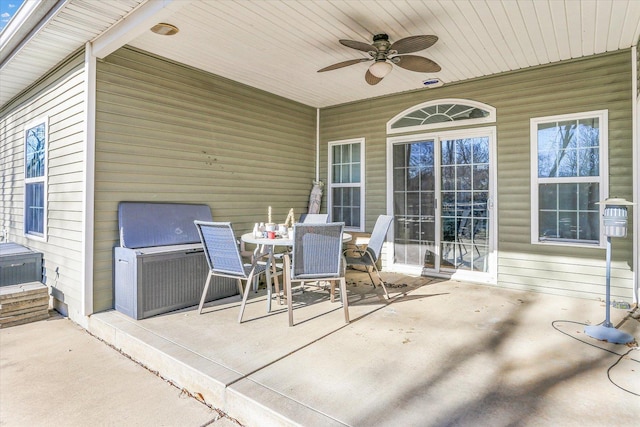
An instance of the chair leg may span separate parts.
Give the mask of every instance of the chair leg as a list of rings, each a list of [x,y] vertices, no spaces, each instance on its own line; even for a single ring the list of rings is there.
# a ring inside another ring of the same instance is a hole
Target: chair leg
[[[262,248],[259,246],[257,246],[254,251],[252,257],[251,256],[252,263],[257,261],[260,256],[260,255]],[[258,292],[259,284],[259,275],[256,275],[253,281],[253,289],[256,294]]]
[[[211,272],[209,272],[205,285],[201,298],[198,308],[198,314],[201,314],[202,309],[205,301],[207,292],[212,278],[212,276]]]
[[[243,290],[242,281],[239,279],[237,279],[237,283],[238,291],[240,295],[243,295]]]
[[[282,297],[280,287],[280,280],[279,282],[277,271],[275,273],[274,283],[275,285],[275,290],[277,297],[278,301],[278,305],[282,305]],[[284,275],[284,270],[283,273],[283,281],[285,280]],[[284,287],[284,282],[283,284],[283,289]]]
[[[376,273],[383,288],[386,298],[386,299],[390,299],[385,283],[380,274],[377,268],[374,264],[374,268]]]
[[[381,277],[376,265],[376,261],[372,258],[370,254],[366,254],[369,255],[369,259],[368,263],[376,273],[381,284],[383,288],[385,295],[387,299],[390,299],[387,289],[384,282]],[[375,288],[375,282],[369,270],[369,265],[368,267],[367,265],[366,270],[370,278],[374,288]]]
[[[346,286],[346,280],[343,276],[341,279],[340,277],[340,286],[341,298],[343,306],[345,318],[345,323],[350,323],[348,305],[348,300]]]
[[[288,318],[290,327],[294,325],[293,320],[293,309],[291,284],[290,269],[290,261],[288,255],[285,255],[284,260],[284,279],[287,298]]]
[[[287,298],[287,306],[288,314],[289,326],[294,326],[293,315],[293,307],[291,287],[291,283],[289,280],[286,285],[288,297]]]
[[[251,285],[254,273],[252,270],[246,281],[244,293],[241,305],[241,307],[238,319],[238,323],[242,323],[242,318],[248,297],[249,292],[251,288]]]
[[[272,296],[272,284],[271,280],[272,278],[271,274],[273,269],[271,268],[272,264],[270,257],[266,260],[265,277],[267,293],[267,312],[269,313],[271,312]]]
[[[369,276],[373,287],[375,288],[375,282],[369,270],[369,265],[366,265],[365,268]],[[372,267],[375,268],[375,266]]]
[[[277,269],[277,264],[275,258],[272,261],[272,266],[271,264],[273,281],[274,284],[276,293],[278,297],[278,304],[282,306],[282,301],[280,291],[281,287],[280,286],[280,282],[279,275]],[[285,280],[284,275],[284,270],[282,273],[282,278],[283,282]],[[284,287],[284,282],[283,284],[283,289]]]
[[[335,302],[335,280],[332,280],[330,286],[330,302],[333,303]]]

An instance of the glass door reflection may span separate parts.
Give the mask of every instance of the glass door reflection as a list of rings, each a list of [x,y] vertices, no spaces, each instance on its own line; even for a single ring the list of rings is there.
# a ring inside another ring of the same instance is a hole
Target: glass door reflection
[[[489,196],[489,138],[484,137],[476,138],[450,139],[440,141],[441,198],[442,202],[441,213],[440,268],[446,270],[466,270],[488,272],[489,237],[489,212],[488,208]]]
[[[410,265],[422,265],[429,269],[437,268],[436,264],[437,258],[435,185],[434,140],[422,141],[393,145],[393,205],[395,221],[394,244],[394,263]]]

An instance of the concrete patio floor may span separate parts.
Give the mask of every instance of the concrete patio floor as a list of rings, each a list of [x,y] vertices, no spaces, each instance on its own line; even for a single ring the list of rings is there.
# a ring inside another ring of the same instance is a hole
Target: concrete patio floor
[[[275,305],[272,313],[267,314],[264,291],[251,295],[242,324],[238,324],[239,296],[207,304],[201,316],[192,308],[137,321],[112,310],[90,316],[89,331],[246,426],[387,426],[592,426],[631,425],[640,421],[640,353],[629,346],[596,341],[583,333],[584,324],[599,324],[605,317],[604,302],[509,290],[460,282],[382,273],[386,280],[394,284],[390,290],[391,302],[384,299],[380,288],[372,289],[365,273],[348,271],[351,324],[345,325],[340,303],[330,304],[327,292],[294,293],[296,326],[288,328],[286,306]],[[611,321],[621,330],[640,338],[638,312],[611,308]]]

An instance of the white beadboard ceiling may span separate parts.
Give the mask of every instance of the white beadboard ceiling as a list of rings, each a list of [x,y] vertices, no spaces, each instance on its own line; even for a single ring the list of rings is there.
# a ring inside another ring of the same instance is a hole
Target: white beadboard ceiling
[[[435,77],[448,83],[631,47],[637,44],[640,33],[640,0],[206,0],[28,0],[23,7],[45,10],[50,13],[30,35],[15,30],[16,18],[0,36],[0,106],[4,104],[62,59],[88,42],[92,41],[98,56],[103,56],[125,44],[318,108],[422,88],[424,79]],[[438,42],[428,49],[414,53],[435,60],[443,69],[433,74],[414,73],[397,67],[376,86],[369,86],[363,78],[370,61],[319,74],[317,70],[337,62],[367,57],[366,53],[339,44],[339,38],[369,43],[377,33],[387,33],[392,42],[411,35],[431,34],[439,36]],[[159,36],[148,30],[156,22],[167,22],[181,29],[175,36]],[[34,25],[21,9],[25,27]]]

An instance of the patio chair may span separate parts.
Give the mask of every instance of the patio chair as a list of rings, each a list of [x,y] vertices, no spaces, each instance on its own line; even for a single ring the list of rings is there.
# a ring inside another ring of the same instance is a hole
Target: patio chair
[[[313,214],[307,213],[305,214],[301,214],[299,221],[299,223],[304,224],[326,224],[328,221],[328,214]],[[277,255],[281,258],[287,253],[291,254],[291,246],[284,252]]]
[[[291,257],[284,256],[286,290],[289,319],[289,326],[293,326],[293,307],[292,282],[301,282],[310,287],[310,280],[317,283],[331,281],[331,302],[334,302],[335,288],[335,282],[340,281],[340,295],[344,310],[345,322],[349,324],[348,300],[346,290],[346,281],[344,273],[344,266],[342,252],[342,237],[345,223],[313,224],[304,224],[298,223],[294,225],[293,245]]]
[[[328,221],[328,214],[301,214],[299,221],[299,223],[309,224],[314,223],[327,223]]]
[[[371,274],[370,270],[375,271],[382,286],[387,299],[389,299],[389,295],[384,282],[380,275],[377,265],[386,236],[390,226],[393,220],[393,216],[385,215],[380,215],[376,221],[368,243],[365,248],[353,245],[345,251],[353,254],[356,256],[346,256],[346,262],[347,266],[362,266],[368,274],[375,289],[375,282]]]
[[[255,276],[265,273],[266,266],[258,264],[255,259],[251,264],[243,263],[239,247],[230,222],[207,222],[194,220],[204,248],[204,252],[209,266],[209,271],[197,313],[201,314],[210,282],[213,276],[232,278],[237,280],[239,293],[243,296],[238,322],[241,323],[243,313],[251,284]],[[241,281],[245,281],[244,292]]]

